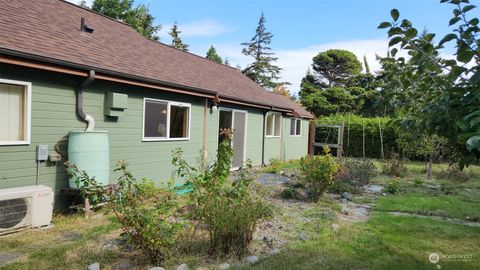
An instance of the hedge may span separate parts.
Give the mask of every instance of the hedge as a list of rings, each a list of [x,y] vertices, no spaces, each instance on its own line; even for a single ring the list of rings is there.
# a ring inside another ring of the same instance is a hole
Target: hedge
[[[315,135],[315,141],[323,143],[337,143],[338,133],[336,129],[318,126],[322,124],[344,124],[344,135],[343,146],[344,156],[353,157],[363,157],[363,137],[365,134],[365,156],[369,158],[381,158],[381,148],[380,127],[382,131],[384,153],[386,157],[390,153],[396,150],[395,139],[396,141],[395,130],[389,118],[366,118],[354,115],[332,115],[334,116],[322,117],[317,120],[317,125]],[[316,147],[316,152],[321,151],[320,147]],[[337,152],[332,149],[333,154]]]

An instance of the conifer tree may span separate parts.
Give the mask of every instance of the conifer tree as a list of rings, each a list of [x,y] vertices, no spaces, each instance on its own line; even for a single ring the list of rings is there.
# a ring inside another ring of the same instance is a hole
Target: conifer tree
[[[170,31],[169,34],[172,38],[172,47],[185,51],[189,51],[188,50],[189,45],[185,44],[182,40],[180,36],[181,32],[178,28],[177,22],[175,22]]]
[[[270,32],[267,31],[265,26],[266,20],[263,12],[262,11],[254,37],[249,42],[245,42],[240,45],[244,46],[242,52],[244,55],[253,57],[254,61],[245,68],[242,72],[251,79],[263,87],[271,89],[278,85],[276,81],[280,78],[279,74],[282,69],[274,64],[278,58],[273,56],[274,54],[269,46],[274,35]]]
[[[209,49],[206,54],[206,59],[208,59],[217,63],[222,64],[223,62],[222,58],[219,56],[214,46],[212,45]]]
[[[123,22],[129,25],[139,33],[148,39],[159,40],[158,32],[161,28],[161,25],[154,24],[154,16],[149,12],[148,6],[141,4],[136,7],[133,6],[134,2],[133,0],[94,0],[91,9],[101,14]],[[78,4],[85,8],[89,8],[86,1],[82,1]]]
[[[365,73],[367,74],[371,74],[371,72],[367,59],[365,54],[363,58],[365,69]]]

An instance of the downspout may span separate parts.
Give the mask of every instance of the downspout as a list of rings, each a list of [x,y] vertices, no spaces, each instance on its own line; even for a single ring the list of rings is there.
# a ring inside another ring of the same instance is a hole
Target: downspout
[[[93,131],[95,126],[95,122],[92,116],[89,115],[84,113],[83,108],[83,90],[93,82],[95,78],[95,71],[90,69],[88,77],[75,89],[76,93],[76,111],[79,118],[83,121],[87,123],[86,132]]]
[[[203,119],[203,131],[202,148],[202,152],[201,159],[202,163],[201,167],[202,171],[205,171],[206,165],[206,145],[207,127],[207,118],[208,102],[208,98],[205,98],[204,110]]]
[[[266,166],[265,161],[265,133],[266,117],[267,111],[264,111],[263,114],[263,124],[262,141],[262,166]]]

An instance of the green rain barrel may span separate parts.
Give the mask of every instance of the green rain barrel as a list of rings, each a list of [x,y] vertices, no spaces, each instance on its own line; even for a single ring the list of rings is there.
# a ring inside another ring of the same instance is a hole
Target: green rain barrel
[[[68,157],[69,161],[75,164],[81,170],[85,170],[90,177],[95,177],[95,179],[99,184],[106,185],[109,183],[109,148],[108,131],[92,131],[88,132],[82,131],[69,131],[68,150]],[[75,177],[71,177],[69,180],[69,186],[72,188],[78,188],[75,182]]]

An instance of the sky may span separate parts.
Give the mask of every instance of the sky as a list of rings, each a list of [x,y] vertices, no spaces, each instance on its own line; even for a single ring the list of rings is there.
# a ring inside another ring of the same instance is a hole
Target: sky
[[[291,82],[290,89],[294,94],[298,92],[301,80],[312,62],[312,58],[320,52],[330,49],[344,49],[352,51],[361,60],[366,56],[372,70],[379,70],[375,55],[386,55],[388,42],[385,30],[378,30],[377,27],[381,21],[390,21],[390,9],[397,8],[400,12],[400,17],[409,19],[417,29],[425,29],[437,34],[437,41],[451,30],[447,25],[452,13],[452,5],[440,4],[438,0],[135,0],[135,5],[146,4],[155,19],[155,23],[163,25],[160,32],[161,42],[171,44],[171,39],[168,34],[172,24],[177,21],[182,38],[190,47],[190,52],[203,56],[212,44],[222,58],[228,58],[232,65],[246,66],[253,60],[241,54],[242,47],[240,43],[248,41],[253,37],[262,10],[267,20],[266,27],[274,36],[270,45],[278,60],[277,64],[283,69],[281,73],[282,81]],[[447,48],[444,54],[453,54],[453,48]],[[473,4],[480,5],[480,0],[471,0]],[[475,9],[473,13],[478,17],[479,11]],[[68,0],[77,4],[79,0]]]

